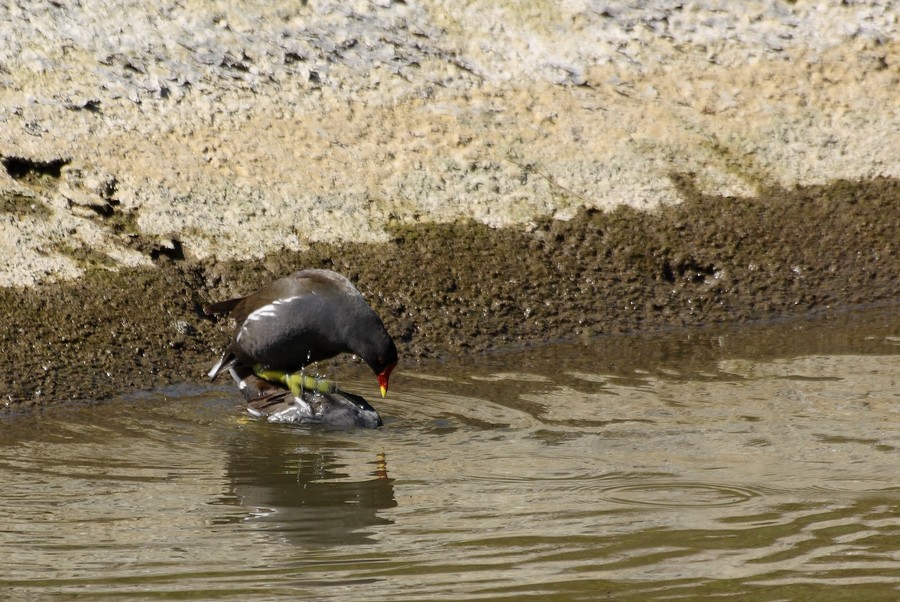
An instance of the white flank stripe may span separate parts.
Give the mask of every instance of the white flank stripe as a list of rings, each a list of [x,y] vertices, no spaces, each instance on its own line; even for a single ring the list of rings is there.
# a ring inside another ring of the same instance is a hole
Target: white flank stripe
[[[271,303],[261,307],[252,312],[246,319],[245,322],[250,321],[254,321],[277,317],[277,306],[289,303],[301,297],[298,296],[290,297],[276,300]]]

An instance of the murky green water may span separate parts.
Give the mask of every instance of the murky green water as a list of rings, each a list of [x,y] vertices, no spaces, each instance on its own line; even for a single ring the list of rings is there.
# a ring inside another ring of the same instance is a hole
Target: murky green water
[[[900,313],[896,308],[848,315],[827,321],[596,340],[589,345],[559,346],[396,372],[388,400],[376,402],[387,425],[378,431],[330,431],[260,423],[245,417],[233,389],[180,387],[88,408],[67,408],[2,423],[0,434],[0,597],[86,599],[522,600],[690,599],[702,596],[765,600],[810,599],[890,600],[900,598]],[[346,389],[377,395],[371,375],[355,372],[340,379]]]

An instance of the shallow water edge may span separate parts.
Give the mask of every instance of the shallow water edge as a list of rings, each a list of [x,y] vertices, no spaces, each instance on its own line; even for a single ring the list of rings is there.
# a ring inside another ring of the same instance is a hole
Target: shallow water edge
[[[432,362],[399,373],[389,398],[378,403],[386,425],[378,430],[340,430],[272,424],[248,418],[236,390],[229,386],[184,384],[117,397],[99,406],[64,406],[3,422],[0,510],[7,520],[0,539],[5,562],[0,588],[18,597],[161,599],[472,600],[670,600],[723,597],[747,600],[892,600],[897,596],[900,423],[897,385],[900,350],[900,315],[890,308],[826,319],[682,330],[664,334],[606,336],[583,342]],[[342,386],[361,393],[376,387],[362,366],[341,369]]]

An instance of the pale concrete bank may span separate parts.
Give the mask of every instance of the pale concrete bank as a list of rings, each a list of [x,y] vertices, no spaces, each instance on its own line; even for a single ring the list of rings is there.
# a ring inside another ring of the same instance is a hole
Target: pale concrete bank
[[[608,208],[621,204],[644,208],[680,201],[671,174],[692,173],[704,193],[749,196],[767,187],[900,175],[900,2],[713,1],[549,2],[438,1],[302,2],[84,0],[79,2],[14,1],[0,6],[0,253],[0,287],[78,277],[86,256],[109,267],[150,264],[154,252],[202,258],[254,258],[282,248],[301,249],[313,241],[380,241],[391,222],[450,221],[463,215],[491,225],[528,224],[540,214],[567,219],[581,206]]]

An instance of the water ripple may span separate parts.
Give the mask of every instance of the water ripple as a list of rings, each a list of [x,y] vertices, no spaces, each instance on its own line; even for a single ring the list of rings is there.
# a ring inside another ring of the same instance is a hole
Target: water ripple
[[[763,494],[761,491],[744,487],[698,483],[662,482],[615,486],[602,490],[601,495],[602,499],[624,505],[643,505],[675,508],[700,507],[714,508],[732,506],[744,503]]]
[[[386,428],[370,431],[324,431],[248,420],[231,388],[185,387],[138,394],[98,407],[52,411],[24,421],[3,423],[0,441],[0,554],[4,559],[0,590],[15,599],[75,598],[160,599],[320,600],[599,599],[896,599],[900,580],[900,478],[897,467],[900,415],[897,393],[897,355],[886,354],[882,338],[854,342],[853,353],[760,359],[744,356],[717,357],[718,342],[697,359],[697,345],[678,340],[661,351],[657,341],[627,362],[604,345],[570,355],[543,348],[536,358],[496,358],[406,379],[398,373],[390,398],[376,402]],[[362,372],[359,381],[340,380],[350,390],[371,391],[372,375]],[[632,338],[614,349],[632,354]],[[876,345],[877,353],[857,354],[866,345]]]

